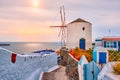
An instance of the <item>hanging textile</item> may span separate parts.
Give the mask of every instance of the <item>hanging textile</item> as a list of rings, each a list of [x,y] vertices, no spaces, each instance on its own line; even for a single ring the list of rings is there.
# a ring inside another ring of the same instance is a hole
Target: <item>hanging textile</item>
[[[12,53],[11,60],[12,63],[15,63],[16,61],[16,54],[14,53]]]

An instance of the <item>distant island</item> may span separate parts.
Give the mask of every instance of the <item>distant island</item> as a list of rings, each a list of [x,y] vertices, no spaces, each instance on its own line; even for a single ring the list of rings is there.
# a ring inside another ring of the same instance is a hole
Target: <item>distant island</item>
[[[10,44],[0,44],[0,46],[10,46]]]

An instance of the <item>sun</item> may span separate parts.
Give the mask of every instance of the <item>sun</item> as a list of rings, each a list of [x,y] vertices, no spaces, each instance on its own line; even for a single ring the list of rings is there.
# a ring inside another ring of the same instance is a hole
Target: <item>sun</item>
[[[37,8],[39,5],[39,1],[37,0],[33,0],[32,2],[32,6],[35,8]]]

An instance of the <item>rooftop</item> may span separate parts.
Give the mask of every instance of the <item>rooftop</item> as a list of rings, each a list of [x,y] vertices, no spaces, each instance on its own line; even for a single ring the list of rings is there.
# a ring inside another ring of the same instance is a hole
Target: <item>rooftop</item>
[[[79,18],[75,20],[69,23],[69,24],[79,22],[84,22],[92,24],[89,22],[84,20],[84,19]]]
[[[111,41],[120,41],[120,37],[114,36],[109,37],[111,36],[107,37],[103,37],[102,40]]]

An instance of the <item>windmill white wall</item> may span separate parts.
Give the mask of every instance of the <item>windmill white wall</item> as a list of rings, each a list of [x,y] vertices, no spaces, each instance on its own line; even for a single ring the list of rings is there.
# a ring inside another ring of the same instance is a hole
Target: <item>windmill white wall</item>
[[[67,25],[67,44],[68,48],[71,48],[80,47],[81,43],[80,45],[80,39],[85,39],[85,49],[93,48],[92,47],[92,26],[91,28],[92,24],[82,19],[78,18],[78,19],[72,22]]]

